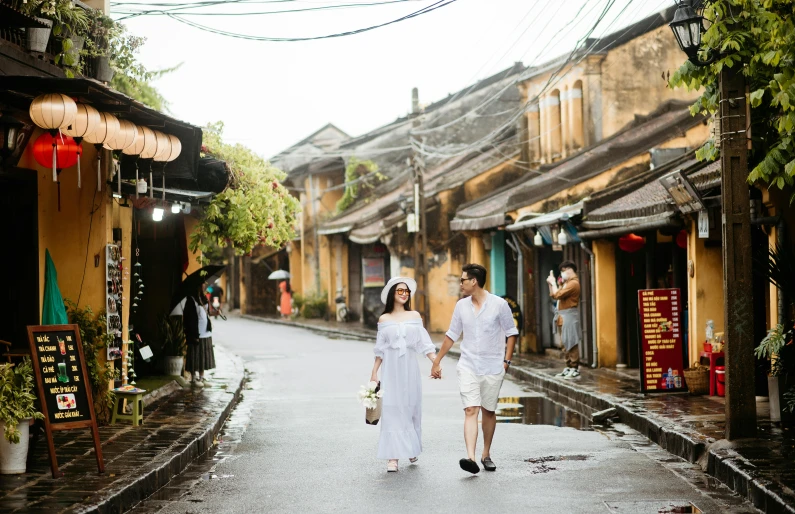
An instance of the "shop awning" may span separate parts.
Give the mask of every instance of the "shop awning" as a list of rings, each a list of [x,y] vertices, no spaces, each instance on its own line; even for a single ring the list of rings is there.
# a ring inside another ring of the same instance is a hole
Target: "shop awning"
[[[89,104],[101,111],[108,112],[131,122],[177,136],[182,144],[182,152],[176,160],[168,164],[166,172],[168,177],[197,182],[199,171],[199,155],[202,138],[202,131],[200,127],[178,120],[149,107],[98,81],[88,78],[62,78],[19,76],[0,76],[0,102],[20,112],[27,112],[31,102],[37,96],[47,93],[61,93],[75,98],[77,102]],[[131,174],[128,165],[121,171],[124,178],[134,178],[134,168]]]
[[[648,116],[640,117],[617,133],[551,166],[545,166],[538,170],[532,170],[513,183],[480,200],[461,206],[451,224],[452,230],[484,230],[505,225],[504,215],[512,211],[537,204],[605,172],[621,166],[635,156],[639,155],[703,122],[703,117],[691,116],[686,102],[670,101]]]
[[[584,203],[584,200],[573,205],[570,205],[549,213],[540,215],[535,215],[523,220],[521,218],[515,223],[506,227],[506,231],[516,231],[524,229],[556,224],[562,221],[566,221],[581,214]]]

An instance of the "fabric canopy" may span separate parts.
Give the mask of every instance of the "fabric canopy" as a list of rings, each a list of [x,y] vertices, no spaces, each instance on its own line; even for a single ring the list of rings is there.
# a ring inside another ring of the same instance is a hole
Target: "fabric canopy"
[[[42,325],[59,325],[68,324],[68,318],[61,293],[57,281],[57,274],[55,266],[50,254],[49,250],[45,250],[45,280],[44,295],[42,313]]]

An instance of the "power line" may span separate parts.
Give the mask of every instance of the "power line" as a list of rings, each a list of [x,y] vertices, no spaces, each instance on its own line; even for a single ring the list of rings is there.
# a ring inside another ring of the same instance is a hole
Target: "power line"
[[[386,0],[379,2],[338,4],[323,6],[268,11],[246,12],[180,12],[179,16],[252,16],[267,15],[288,14],[343,9],[367,7],[377,7],[386,5],[410,2],[415,2],[418,0]],[[131,10],[119,10],[114,14],[126,14],[121,20],[128,19],[136,17],[157,15],[158,16],[172,14],[178,9],[171,8],[167,9],[152,9],[139,11]],[[185,8],[198,8],[221,4],[222,2],[212,2],[211,4],[194,6]],[[223,2],[225,4],[229,2]]]
[[[382,23],[348,31],[318,36],[298,37],[280,37],[258,36],[237,33],[214,28],[189,20],[182,18],[180,14],[176,14],[169,12],[162,13],[168,17],[181,23],[206,32],[238,39],[257,41],[280,42],[294,42],[320,40],[348,36],[363,33],[411,19],[431,12],[456,2],[458,0],[438,0],[427,6],[395,19]]]

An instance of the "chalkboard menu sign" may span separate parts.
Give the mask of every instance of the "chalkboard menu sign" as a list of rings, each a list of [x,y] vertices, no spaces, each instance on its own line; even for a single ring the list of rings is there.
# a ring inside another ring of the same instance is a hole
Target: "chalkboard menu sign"
[[[686,390],[683,373],[683,345],[681,315],[681,293],[679,289],[652,289],[638,291],[641,351],[641,392],[647,393],[656,392],[677,392]]]
[[[33,364],[49,447],[53,477],[58,477],[58,468],[52,438],[52,431],[82,428],[91,428],[93,433],[98,465],[100,472],[104,471],[104,467],[93,405],[93,400],[88,379],[78,325],[52,325],[50,326],[28,326],[28,332]]]

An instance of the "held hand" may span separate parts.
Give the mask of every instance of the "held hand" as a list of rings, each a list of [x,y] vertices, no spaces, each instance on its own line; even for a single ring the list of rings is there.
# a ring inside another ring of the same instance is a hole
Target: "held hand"
[[[440,365],[435,363],[432,367],[431,372],[431,377],[437,379],[441,379],[442,377],[442,369]]]
[[[377,374],[375,373],[374,372],[371,376],[370,381],[374,382],[378,382]]]
[[[504,369],[507,373],[507,371],[509,367],[510,366],[506,363],[503,363]]]

